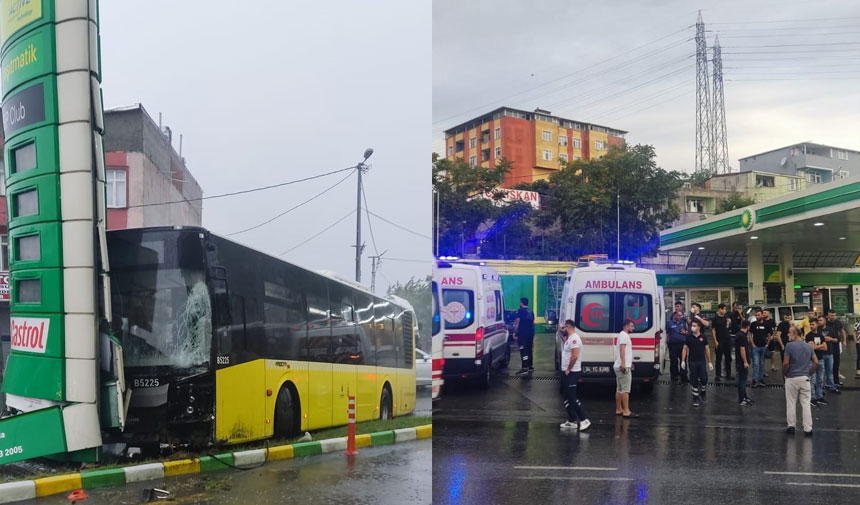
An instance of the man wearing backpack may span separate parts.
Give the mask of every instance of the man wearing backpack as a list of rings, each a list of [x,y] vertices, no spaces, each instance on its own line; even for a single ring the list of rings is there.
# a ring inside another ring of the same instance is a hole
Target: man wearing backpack
[[[534,325],[534,313],[528,307],[528,298],[522,297],[520,307],[517,312],[517,316],[514,322],[514,340],[518,345],[522,361],[522,369],[516,375],[522,375],[534,372],[533,357]]]

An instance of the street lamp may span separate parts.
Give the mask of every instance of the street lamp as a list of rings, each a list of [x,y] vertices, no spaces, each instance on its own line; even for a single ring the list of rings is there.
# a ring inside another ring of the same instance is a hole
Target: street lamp
[[[356,282],[361,282],[361,255],[363,247],[361,243],[361,212],[362,190],[362,173],[368,169],[365,163],[374,152],[373,148],[367,148],[364,152],[364,159],[357,164],[356,168],[358,173],[357,196],[357,214],[356,237],[356,242],[355,246],[356,250],[355,266],[356,268]]]

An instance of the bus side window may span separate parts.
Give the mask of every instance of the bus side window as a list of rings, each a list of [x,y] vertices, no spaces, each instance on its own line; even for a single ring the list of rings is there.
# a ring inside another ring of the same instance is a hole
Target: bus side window
[[[372,366],[377,364],[375,344],[374,317],[373,299],[367,294],[362,292],[356,292],[354,296],[360,342],[360,346],[363,364]]]
[[[330,310],[332,325],[332,359],[333,363],[350,364],[362,364],[361,344],[352,293],[351,289],[331,282],[329,295],[330,301]]]
[[[397,361],[396,340],[394,332],[390,303],[377,299],[374,307],[375,325],[374,339],[376,344],[377,366],[394,367],[398,365]]]
[[[316,282],[306,286],[307,316],[307,344],[309,357],[312,361],[325,362],[331,362],[331,329],[329,325],[329,304],[327,282]]]

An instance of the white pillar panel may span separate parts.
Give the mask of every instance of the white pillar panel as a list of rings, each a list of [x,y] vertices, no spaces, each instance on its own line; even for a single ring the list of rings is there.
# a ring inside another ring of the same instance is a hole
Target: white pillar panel
[[[66,401],[72,402],[93,403],[96,401],[96,389],[99,382],[96,371],[96,363],[94,359],[65,359],[66,388]],[[93,342],[88,345],[94,347]]]
[[[94,219],[93,210],[93,187],[92,174],[88,172],[75,172],[60,174],[61,214],[63,221],[78,220],[86,220],[91,221]]]
[[[63,263],[66,268],[75,267],[92,267],[94,256],[94,236],[95,230],[91,221],[83,220],[77,221],[67,221],[62,223]]]
[[[98,409],[94,403],[86,403],[82,404],[69,406],[63,409],[63,418],[66,443],[68,451],[73,451],[100,446],[102,443],[98,413]]]
[[[780,247],[779,256],[780,268],[784,290],[784,297],[783,303],[790,303],[788,304],[795,303],[793,255],[793,246],[790,244],[785,244]]]
[[[58,116],[60,124],[78,121],[90,123],[90,105],[89,101],[90,89],[90,75],[88,71],[85,70],[81,71],[75,71],[63,74],[57,75],[57,86]]]
[[[92,25],[86,19],[80,18],[56,24],[56,58],[57,72],[62,73],[77,70],[87,70],[90,66],[89,44],[87,42],[88,30]]]
[[[55,2],[55,20],[58,23],[77,18],[88,18],[88,0],[62,0]],[[93,0],[89,1],[90,13],[89,17],[95,20],[96,16],[95,12],[96,2]]]
[[[95,160],[96,178],[103,183],[106,181],[105,162],[104,156],[103,139],[102,135],[97,132],[92,132],[93,138],[93,144],[95,151]],[[102,199],[102,204],[105,202]]]
[[[104,118],[102,96],[99,82],[95,77],[91,77],[91,88],[93,108],[92,114],[93,120],[93,128],[99,132],[104,132]]]
[[[96,323],[93,315],[89,314],[66,314],[64,317],[65,335],[65,357],[79,359],[96,359],[95,352],[96,347],[94,341],[96,330]]]
[[[66,313],[95,314],[94,289],[95,280],[93,268],[64,268],[63,272],[64,284],[63,288],[64,292],[64,304]]]
[[[759,244],[747,244],[748,278],[749,300],[749,304],[752,305],[765,302],[764,291],[764,269],[762,251],[762,246]]]
[[[91,145],[89,140],[92,134],[88,123],[76,122],[74,123],[63,124],[58,127],[59,158],[60,164],[60,172],[64,173],[80,171],[90,172],[92,169],[92,164]]]

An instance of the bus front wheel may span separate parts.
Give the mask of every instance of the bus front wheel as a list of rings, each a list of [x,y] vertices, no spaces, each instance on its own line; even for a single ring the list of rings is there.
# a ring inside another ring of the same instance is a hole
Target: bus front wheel
[[[380,420],[388,420],[393,418],[392,400],[390,391],[387,387],[383,387],[380,403]]]
[[[289,387],[285,384],[280,390],[276,399],[275,412],[274,435],[278,438],[291,438],[297,436],[299,427],[296,421],[298,417],[296,413],[299,408],[298,404],[294,399],[293,394]]]

